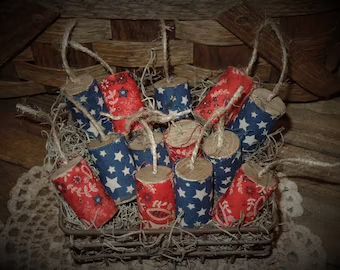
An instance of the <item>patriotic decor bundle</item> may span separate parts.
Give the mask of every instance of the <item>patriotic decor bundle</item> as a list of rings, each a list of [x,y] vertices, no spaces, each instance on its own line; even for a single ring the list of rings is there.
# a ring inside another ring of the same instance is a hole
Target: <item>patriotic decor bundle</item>
[[[249,155],[257,150],[263,143],[267,135],[272,132],[277,121],[285,113],[285,106],[281,99],[268,90],[259,88],[246,71],[230,66],[195,109],[192,105],[192,97],[187,83],[182,79],[169,77],[155,84],[155,99],[156,108],[147,108],[142,99],[143,94],[134,78],[127,72],[111,74],[99,84],[91,78],[78,78],[68,71],[70,81],[62,88],[75,124],[82,128],[89,138],[88,151],[92,165],[98,173],[99,180],[85,160],[79,157],[71,161],[64,160],[64,163],[51,178],[61,195],[78,216],[90,226],[101,227],[113,218],[119,209],[119,205],[130,202],[136,197],[142,229],[159,229],[167,227],[178,221],[182,227],[200,227],[210,222],[215,222],[224,227],[230,227],[253,221],[277,187],[276,177],[267,172],[259,178],[260,167],[247,160]],[[152,129],[155,123],[163,126],[164,133]],[[212,127],[213,131],[207,136]]]

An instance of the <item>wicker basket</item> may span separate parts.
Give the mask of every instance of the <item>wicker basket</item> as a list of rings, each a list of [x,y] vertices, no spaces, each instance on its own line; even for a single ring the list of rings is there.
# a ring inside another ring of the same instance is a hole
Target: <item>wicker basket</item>
[[[199,229],[182,229],[178,227],[158,230],[153,229],[141,231],[137,228],[131,229],[125,229],[109,230],[106,226],[101,230],[92,229],[88,230],[81,229],[67,220],[62,207],[60,208],[59,225],[63,232],[70,237],[69,245],[73,259],[79,263],[83,263],[97,261],[104,261],[127,260],[153,258],[164,258],[179,261],[191,257],[199,257],[203,260],[209,258],[262,257],[270,255],[275,237],[275,229],[278,222],[278,215],[275,205],[272,201],[265,206],[265,210],[260,216],[261,222],[255,225],[243,226],[232,228],[227,228],[221,229],[211,224]],[[170,233],[172,241],[169,241]]]

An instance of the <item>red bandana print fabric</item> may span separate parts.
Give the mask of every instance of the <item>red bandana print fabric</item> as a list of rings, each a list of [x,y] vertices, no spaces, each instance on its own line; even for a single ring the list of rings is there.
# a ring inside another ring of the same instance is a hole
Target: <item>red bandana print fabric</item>
[[[252,78],[248,76],[241,70],[234,67],[228,67],[226,71],[220,78],[219,82],[213,87],[211,89],[206,96],[194,110],[194,115],[202,120],[207,121],[213,114],[217,109],[225,107],[237,91],[239,86],[243,86],[244,90],[242,96],[230,109],[225,115],[228,115],[228,119],[226,119],[226,124],[233,122],[241,110],[242,106],[246,102],[254,87],[254,84]],[[215,124],[219,121],[216,119],[212,122]]]
[[[136,82],[128,72],[121,72],[119,73],[110,75],[110,76],[103,80],[100,86],[102,92],[104,96],[106,105],[111,115],[119,117],[130,116],[144,109],[144,105],[142,101],[141,92]],[[130,132],[126,129],[126,125],[128,121],[126,118],[121,120],[113,120],[113,123],[115,132],[125,135]],[[138,123],[132,125],[132,131],[142,128]]]
[[[146,184],[142,182],[137,179],[136,183],[137,189],[137,201],[143,229],[156,229],[165,228],[175,220],[176,216],[176,209],[174,188],[173,177],[173,172],[168,180],[160,183],[152,184]]]
[[[249,179],[241,168],[239,170],[230,187],[224,195],[220,199],[215,206],[213,212],[213,219],[222,226],[227,227],[232,227],[237,225],[240,219],[244,218],[244,223],[246,224],[255,219],[259,212],[263,207],[265,203],[276,189],[277,185],[265,187],[260,185]]]
[[[64,199],[74,211],[80,220],[84,221],[89,225],[98,228],[102,226],[110,220],[111,220],[118,210],[117,206],[114,202],[106,193],[100,181],[94,175],[90,167],[85,160],[80,160],[77,164],[68,170],[64,175],[52,180],[57,189],[63,197]]]
[[[166,144],[167,149],[169,154],[170,159],[174,164],[178,161],[184,158],[190,158],[192,155],[193,151],[195,147],[196,142],[192,144],[187,146],[179,147],[174,147],[167,143]],[[200,157],[202,156],[202,152],[200,149],[197,156]]]

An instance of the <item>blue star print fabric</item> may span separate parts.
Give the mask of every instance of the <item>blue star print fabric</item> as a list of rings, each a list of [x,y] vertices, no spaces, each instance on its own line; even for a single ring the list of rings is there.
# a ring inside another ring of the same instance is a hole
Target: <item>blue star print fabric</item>
[[[234,155],[228,158],[223,158],[219,159],[211,157],[210,158],[207,154],[206,156],[208,160],[210,160],[213,165],[213,173],[214,187],[215,193],[218,197],[219,196],[223,195],[227,190],[231,184],[232,181],[237,171],[243,163],[242,160],[241,147]]]
[[[242,150],[244,154],[251,153],[255,152],[258,147],[266,140],[268,134],[272,132],[277,122],[278,118],[274,117],[257,106],[253,100],[250,97],[248,101],[234,122],[231,126],[230,129],[238,135],[242,143]]]
[[[78,94],[73,96],[78,102],[84,106],[87,110],[97,121],[101,123],[107,133],[111,132],[113,131],[112,122],[106,118],[100,115],[101,112],[108,113],[107,108],[105,104],[103,95],[100,90],[96,80],[94,80],[87,91],[84,91]],[[89,137],[93,139],[99,137],[98,132],[93,125],[86,116],[85,116],[75,107],[68,101],[68,106],[71,112],[74,122],[86,132]]]
[[[152,165],[153,161],[152,153],[150,148],[148,148],[144,150],[138,150],[130,149],[131,154],[132,153],[137,169],[139,169],[147,165]],[[168,152],[163,142],[162,142],[158,144],[156,149],[157,151],[157,164],[159,165],[166,166],[171,168],[172,164],[169,157]]]
[[[183,227],[199,227],[205,224],[211,220],[211,213],[213,194],[213,190],[212,177],[209,177],[206,181],[202,182],[197,182],[187,181],[176,175],[175,180],[176,201],[177,209],[177,216],[183,213],[183,217],[180,224]]]
[[[125,137],[121,136],[116,140],[103,146],[96,148],[89,148],[89,152],[92,160],[99,173],[100,179],[109,195],[118,203],[122,203],[132,199],[136,196],[134,175],[136,171],[134,161],[129,151]]]
[[[157,109],[166,114],[177,113],[185,111],[191,109],[191,105],[192,101],[191,93],[187,83],[183,84],[180,84],[175,87],[170,87],[160,88],[162,87],[157,88],[155,94],[155,98]]]

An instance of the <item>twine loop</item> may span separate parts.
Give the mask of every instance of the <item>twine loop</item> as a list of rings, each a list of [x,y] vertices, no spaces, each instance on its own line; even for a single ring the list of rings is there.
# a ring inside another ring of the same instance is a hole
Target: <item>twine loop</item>
[[[278,81],[273,89],[271,94],[268,98],[268,101],[272,100],[275,96],[277,96],[281,87],[283,83],[284,77],[286,73],[287,69],[288,59],[288,55],[282,35],[276,24],[272,21],[268,19],[266,19],[259,27],[256,32],[253,49],[251,58],[245,71],[248,76],[252,69],[257,58],[258,48],[260,35],[262,31],[263,30],[267,27],[270,26],[271,28],[275,33],[280,43],[282,54],[282,59],[281,57],[282,64],[281,73]]]

